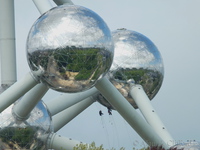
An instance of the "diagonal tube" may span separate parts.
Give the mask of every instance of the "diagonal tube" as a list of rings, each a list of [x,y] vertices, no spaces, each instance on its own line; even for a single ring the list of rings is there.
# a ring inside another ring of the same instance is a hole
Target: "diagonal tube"
[[[51,9],[52,7],[51,2],[50,4],[49,0],[33,0],[34,3],[40,13],[41,14],[42,14]]]
[[[71,138],[64,137],[59,135],[55,133],[53,133],[48,137],[47,144],[48,149],[63,150],[74,150],[74,147],[80,144],[82,144],[82,142],[70,139]]]
[[[46,102],[46,104],[52,116],[57,114],[58,113],[71,106],[83,100],[88,97],[97,93],[99,93],[99,91],[95,88],[91,88],[93,89],[87,90],[88,91],[72,94],[64,94],[61,96],[55,98],[50,101]]]
[[[28,73],[26,76],[14,84],[0,95],[0,112],[2,112],[4,110],[13,103],[21,97],[32,88],[37,84],[38,84],[38,81],[30,74],[32,73]]]
[[[67,5],[73,5],[73,2],[70,0],[52,0],[58,5],[64,5],[62,4]]]
[[[34,87],[28,92],[24,95],[22,99],[15,105],[14,104],[13,110],[13,114],[18,121],[22,121],[26,120],[29,116],[30,113],[34,108],[37,104],[42,98],[48,90],[48,87],[42,83],[39,84]]]
[[[167,144],[158,136],[150,125],[141,117],[131,105],[112,84],[106,77],[103,78],[97,82],[96,87],[100,92],[108,101],[121,115],[130,125],[141,137],[149,146],[161,146],[167,149],[168,148],[169,148]]]
[[[157,114],[150,101],[148,97],[144,91],[142,86],[137,84],[130,84],[131,88],[130,89],[130,94],[134,100],[138,107],[141,112],[146,120],[160,137],[168,144],[166,145],[172,146],[174,145],[173,142],[174,141],[170,134],[169,133],[166,128]]]
[[[93,96],[91,96],[76,104],[68,108],[57,114],[52,117],[54,128],[54,132],[57,132],[59,130],[65,125],[73,119],[79,114],[91,105],[96,99],[95,100],[95,95]]]

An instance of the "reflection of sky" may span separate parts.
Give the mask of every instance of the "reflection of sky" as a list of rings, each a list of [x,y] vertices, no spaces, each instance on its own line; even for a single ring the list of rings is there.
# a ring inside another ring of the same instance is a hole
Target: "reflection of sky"
[[[91,45],[101,46],[99,47],[105,46],[101,44],[107,43],[107,46],[110,46],[111,37],[109,29],[102,19],[95,13],[90,13],[93,12],[83,7],[75,6],[71,6],[69,7],[59,7],[47,13],[38,19],[35,23],[31,30],[29,40],[32,40],[28,43],[28,47],[32,49],[38,48],[42,49],[63,47],[73,45],[79,45],[87,47]],[[110,48],[105,47],[108,49]]]
[[[124,68],[128,68],[130,69],[135,68],[139,69],[140,68],[151,69],[163,72],[163,64],[162,59],[159,52],[154,44],[147,38],[141,34],[128,30],[118,30],[114,32],[113,31],[113,36],[115,48],[114,61],[112,66],[111,69],[116,69],[116,67]]]
[[[0,127],[6,127],[11,126],[9,127],[15,126],[26,127],[28,123],[29,124],[33,126],[39,126],[39,127],[44,129],[45,130],[49,130],[51,127],[51,118],[47,110],[43,104],[42,101],[39,101],[39,102],[36,106],[31,113],[30,117],[25,121],[25,123],[21,122],[23,123],[17,125],[15,121],[15,119],[12,114],[12,111],[13,105],[10,106],[1,113],[0,114],[0,121],[1,119]]]
[[[6,109],[1,113],[0,114],[0,122],[1,120],[0,126],[1,128],[4,127],[8,126],[11,122],[14,122],[14,118],[11,113],[12,111],[12,106],[14,105],[12,105]]]
[[[35,124],[39,124],[43,127],[49,127],[51,123],[51,118],[47,110],[42,101],[39,101],[39,102],[31,113],[31,115],[29,119],[28,118],[28,122],[34,123]]]

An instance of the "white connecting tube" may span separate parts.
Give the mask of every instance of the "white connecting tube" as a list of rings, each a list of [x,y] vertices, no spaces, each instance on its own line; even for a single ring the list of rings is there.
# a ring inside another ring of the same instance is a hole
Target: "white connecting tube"
[[[149,146],[161,146],[166,149],[170,148],[169,147],[157,134],[151,126],[140,116],[132,106],[110,82],[107,78],[103,77],[100,81],[97,82],[96,87],[100,92],[108,101],[121,115],[130,125],[141,137]]]
[[[130,84],[131,88],[130,89],[130,94],[134,100],[138,107],[141,112],[146,120],[150,125],[166,144],[170,146],[170,147],[173,146],[173,139],[169,133],[161,120],[153,107],[151,103],[142,86],[137,84]]]

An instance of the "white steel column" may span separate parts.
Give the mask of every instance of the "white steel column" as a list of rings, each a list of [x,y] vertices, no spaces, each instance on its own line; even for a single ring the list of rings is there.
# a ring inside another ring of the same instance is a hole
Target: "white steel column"
[[[73,5],[73,2],[70,0],[52,0],[58,5],[64,5],[62,4],[67,5]]]
[[[28,73],[25,77],[14,84],[0,95],[0,112],[2,112],[4,110],[13,103],[26,93],[28,91],[32,88],[37,84],[38,84],[38,81],[34,78],[32,77],[31,73]]]
[[[56,132],[69,122],[73,119],[79,114],[92,104],[96,99],[95,98],[96,95],[92,96],[91,96],[80,102],[68,108],[57,114],[52,117],[54,129],[54,132]]]
[[[1,84],[8,85],[10,85],[16,82],[17,78],[16,65],[16,55],[15,48],[16,50],[15,43],[15,25],[14,20],[15,22],[14,13],[14,0],[0,0],[0,48],[1,72]]]
[[[22,121],[26,120],[29,116],[30,113],[37,104],[45,94],[48,90],[49,88],[45,85],[42,83],[39,84],[34,87],[28,92],[24,95],[22,99],[14,106],[13,110],[13,114],[16,118],[17,120]]]
[[[107,78],[104,77],[104,78],[97,82],[96,87],[100,92],[108,101],[121,115],[141,137],[149,146],[162,146],[167,149],[169,148],[167,144],[158,136],[150,125],[140,116],[132,106],[110,82]]]
[[[87,90],[88,91],[72,94],[63,94],[63,95],[56,98],[50,101],[48,101],[46,102],[46,106],[47,106],[52,116],[56,114],[73,105],[83,100],[88,97],[97,93],[99,93],[99,91],[95,88],[91,88],[93,89]]]
[[[42,14],[51,9],[52,7],[51,2],[50,4],[49,0],[33,0],[33,1],[37,8],[40,13],[41,14]]]
[[[169,146],[173,146],[173,139],[169,133],[166,128],[157,114],[150,101],[148,97],[144,91],[142,86],[140,85],[135,84],[131,84],[130,94],[134,100],[141,112],[147,121],[152,127],[155,131]]]
[[[59,135],[55,133],[52,133],[48,138],[47,144],[48,148],[48,149],[63,150],[73,150],[74,147],[82,143],[82,142],[70,139]]]

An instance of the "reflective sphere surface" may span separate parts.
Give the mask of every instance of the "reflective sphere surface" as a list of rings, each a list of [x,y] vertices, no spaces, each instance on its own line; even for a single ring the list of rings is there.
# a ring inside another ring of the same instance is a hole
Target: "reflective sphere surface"
[[[107,74],[107,76],[112,83],[129,102],[136,108],[138,108],[129,93],[130,89],[129,81],[133,81],[137,84],[142,85],[144,90],[150,99],[151,99],[156,95],[160,88],[163,80],[164,74],[164,68],[162,58],[158,50],[151,40],[150,40],[145,36],[137,32],[125,29],[119,29],[111,33],[113,37],[114,42],[115,50],[113,63],[110,70]],[[109,106],[108,102],[104,101],[102,95],[99,95],[99,102],[106,106]]]
[[[45,141],[41,141],[40,138],[42,135],[49,134],[53,131],[51,120],[49,113],[43,103],[40,101],[31,113],[29,118],[25,121],[20,123],[16,121],[15,117],[13,117],[12,112],[13,104],[1,113],[0,114],[0,150],[11,149],[21,149],[19,150],[26,149],[36,149],[40,150],[47,149]]]
[[[177,144],[171,147],[170,149],[175,150],[200,150],[200,143],[198,142],[185,142],[187,143],[183,143]]]
[[[94,12],[84,7],[73,5],[63,5],[52,9],[41,16],[33,25],[29,33],[27,40],[27,59],[34,76],[39,76],[34,73],[40,71],[44,73],[39,77],[40,81],[46,84],[52,89],[63,92],[78,92],[86,90],[92,87],[95,83],[107,73],[112,63],[114,50],[111,33],[105,22]]]

